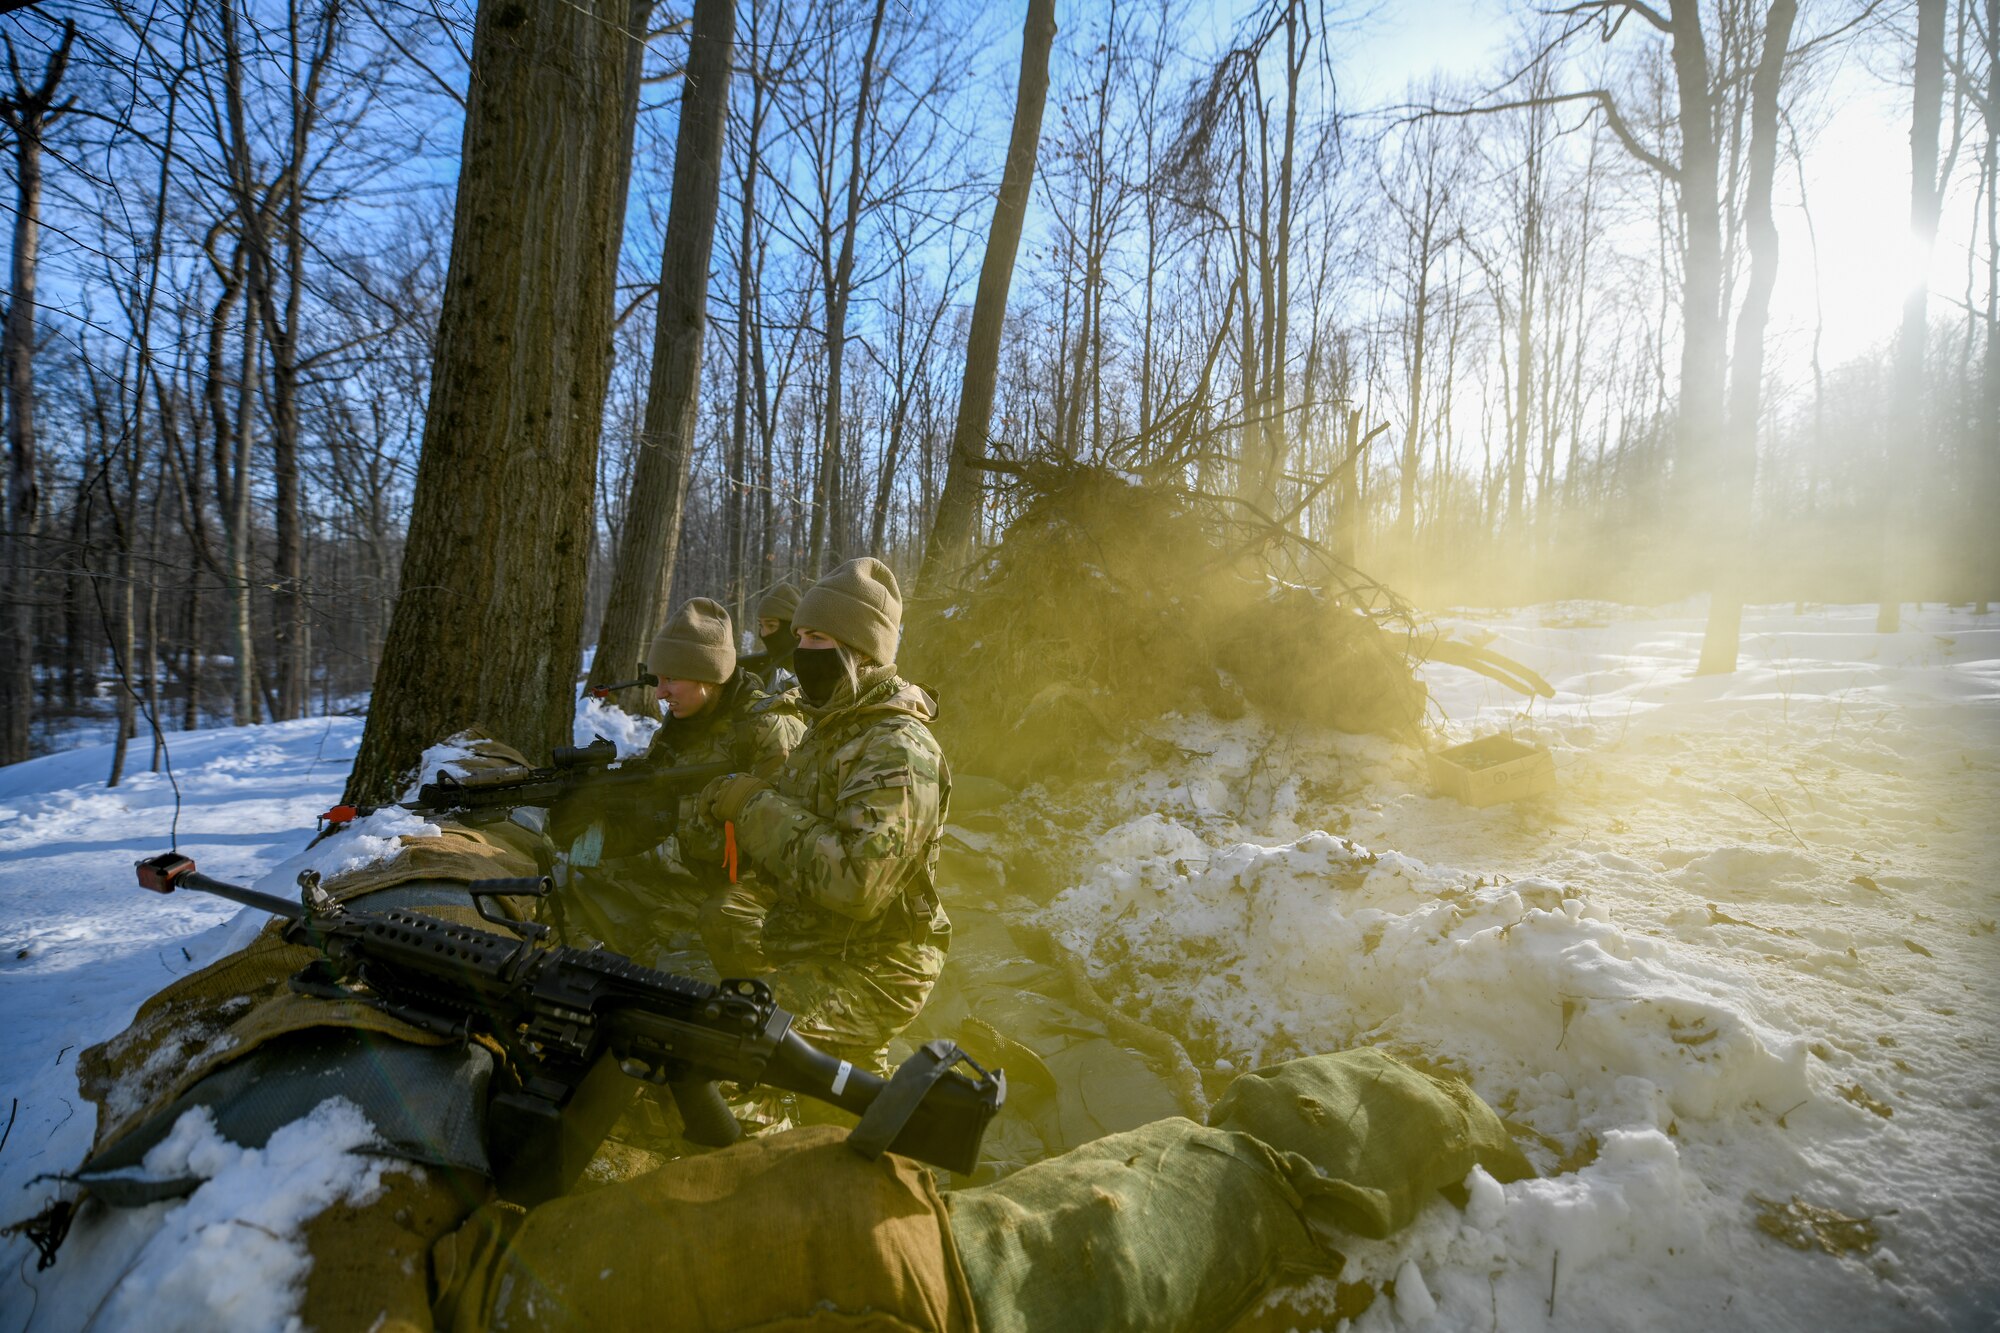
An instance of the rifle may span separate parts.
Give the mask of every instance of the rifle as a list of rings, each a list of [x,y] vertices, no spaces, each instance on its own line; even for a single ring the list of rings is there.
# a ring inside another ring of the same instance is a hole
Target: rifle
[[[457,777],[440,768],[433,781],[420,785],[416,799],[405,807],[419,813],[478,816],[484,813],[504,814],[520,807],[552,808],[583,789],[607,791],[623,790],[642,805],[657,809],[673,797],[694,793],[714,779],[740,770],[740,766],[726,761],[666,768],[652,766],[637,758],[620,761],[614,743],[600,736],[587,746],[555,746],[550,767],[506,767]],[[333,807],[320,817],[326,827],[336,828],[374,810],[345,804]]]
[[[522,1202],[555,1196],[574,1181],[609,1126],[582,1135],[564,1119],[585,1082],[609,1070],[671,1090],[691,1142],[724,1147],[742,1133],[714,1083],[762,1084],[824,1101],[861,1117],[848,1142],[870,1159],[887,1149],[962,1174],[976,1169],[983,1132],[1006,1098],[1004,1071],[985,1071],[949,1041],[930,1041],[885,1080],[822,1052],[791,1030],[792,1019],[762,980],[724,980],[720,985],[654,971],[601,948],[580,950],[547,943],[548,927],[488,914],[487,898],[547,893],[548,879],[482,880],[466,885],[480,917],[513,933],[504,936],[406,909],[355,910],[333,899],[310,869],[299,874],[300,902],[199,875],[192,859],[171,852],[135,863],[140,886],[164,894],[184,887],[245,904],[286,920],[285,938],[321,955],[289,983],[297,993],[366,1003],[420,1029],[457,1040],[488,1036],[507,1054],[503,1087],[489,1098],[486,1124],[495,1180],[503,1195]]]

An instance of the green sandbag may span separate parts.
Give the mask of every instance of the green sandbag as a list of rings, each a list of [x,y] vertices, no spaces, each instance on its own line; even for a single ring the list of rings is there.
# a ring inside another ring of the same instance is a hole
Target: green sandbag
[[[955,1191],[946,1202],[982,1333],[1102,1333],[1224,1329],[1246,1312],[1281,1274],[1339,1271],[1341,1229],[1379,1238],[1405,1225],[1434,1192],[1460,1183],[1477,1163],[1505,1182],[1532,1173],[1493,1111],[1466,1088],[1418,1071],[1378,1051],[1366,1049],[1298,1060],[1238,1078],[1215,1106],[1209,1126],[1176,1117],[1103,1138],[987,1185]]]
[[[1317,1174],[1304,1158],[1278,1153],[1246,1134],[1214,1129],[1177,1117],[1094,1141],[992,1184],[952,1192],[945,1201],[982,1333],[1130,1333],[1227,1328],[1279,1274],[1337,1270],[1339,1258],[1318,1249],[1302,1219],[1300,1188]]]
[[[1534,1174],[1494,1111],[1465,1085],[1424,1073],[1376,1049],[1362,1048],[1334,1054],[1309,1057],[1253,1071],[1234,1081],[1209,1114],[1211,1126],[1247,1133],[1281,1151],[1300,1154],[1315,1163],[1329,1178],[1314,1189],[1313,1217],[1370,1238],[1382,1238],[1406,1226],[1436,1191],[1458,1186],[1477,1163],[1503,1184]]]

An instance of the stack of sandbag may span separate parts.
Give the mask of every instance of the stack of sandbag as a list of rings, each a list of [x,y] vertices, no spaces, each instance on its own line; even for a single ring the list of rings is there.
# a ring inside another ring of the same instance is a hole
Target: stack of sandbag
[[[986,1333],[1224,1329],[1287,1274],[1339,1271],[1344,1235],[1385,1236],[1407,1224],[1436,1193],[1457,1187],[1477,1164],[1504,1182],[1531,1173],[1494,1112],[1468,1090],[1370,1049],[1298,1060],[1237,1079],[1204,1125],[1178,1116],[1104,1138],[990,1184],[940,1195],[927,1170],[891,1155],[871,1163],[846,1149],[841,1130],[816,1126],[762,1138],[526,1211],[490,1203],[432,1251],[439,1328],[581,1331],[646,1326],[715,1330],[981,1330]]]

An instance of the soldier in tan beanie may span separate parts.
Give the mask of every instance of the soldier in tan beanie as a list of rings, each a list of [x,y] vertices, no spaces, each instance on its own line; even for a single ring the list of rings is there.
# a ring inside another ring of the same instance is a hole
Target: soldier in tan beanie
[[[688,719],[702,714],[720,698],[724,685],[736,673],[737,655],[731,619],[725,607],[711,599],[697,597],[683,603],[654,640],[645,659],[648,669],[659,677],[658,698],[673,719]]]
[[[894,664],[903,603],[898,582],[887,565],[869,556],[845,562],[801,595],[792,621],[804,647],[810,634],[848,645],[876,664]]]
[[[693,966],[690,956],[702,948],[695,924],[703,902],[728,887],[721,830],[698,821],[699,799],[693,794],[654,805],[642,786],[623,789],[619,799],[598,793],[589,809],[557,811],[558,827],[583,829],[580,835],[562,835],[579,888],[569,899],[586,932],[649,965]],[[683,602],[648,649],[647,666],[660,679],[657,691],[665,716],[640,764],[661,769],[727,762],[749,772],[773,774],[806,728],[790,694],[776,699],[765,694],[759,677],[738,667],[732,618],[720,603],[704,597]]]
[[[734,961],[773,969],[768,978],[802,1036],[857,1066],[884,1071],[887,1046],[919,1013],[943,965],[951,928],[934,884],[941,832],[949,811],[949,768],[927,724],[937,715],[932,695],[898,676],[894,666],[902,601],[895,576],[881,561],[863,557],[840,566],[801,596],[793,621],[799,643],[794,659],[812,724],[775,776],[740,774],[716,780],[703,794],[704,811],[715,827],[734,822],[740,854],[762,875],[766,896],[731,892],[703,914],[704,940],[717,931],[741,939],[749,919],[762,916],[762,957],[740,960],[711,945],[719,967],[729,976]]]

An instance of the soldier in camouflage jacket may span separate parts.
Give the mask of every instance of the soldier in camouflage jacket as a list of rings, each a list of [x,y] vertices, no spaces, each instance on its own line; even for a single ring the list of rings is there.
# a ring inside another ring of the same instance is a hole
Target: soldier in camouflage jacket
[[[588,809],[557,812],[574,886],[565,895],[573,917],[584,932],[648,964],[700,970],[696,921],[703,902],[727,888],[721,830],[699,820],[696,795],[675,798],[675,811],[624,808],[599,800]],[[666,715],[640,764],[660,769],[727,762],[754,774],[773,775],[806,729],[795,695],[766,695],[757,676],[738,667],[729,617],[718,603],[697,597],[681,607],[649,650],[648,667],[661,677],[659,695]]]
[[[866,558],[845,564],[802,597],[794,624],[801,640],[796,660],[810,726],[774,778],[738,774],[712,783],[701,799],[712,825],[734,822],[739,853],[760,874],[761,888],[730,893],[704,922],[704,937],[746,937],[745,922],[761,919],[761,956],[732,956],[726,942],[710,946],[724,974],[763,970],[803,1036],[839,1057],[878,1071],[886,1070],[886,1047],[918,1014],[943,965],[951,928],[935,884],[941,830],[949,813],[950,770],[927,724],[937,716],[933,697],[897,675],[893,662],[901,605],[893,574],[878,561]]]

